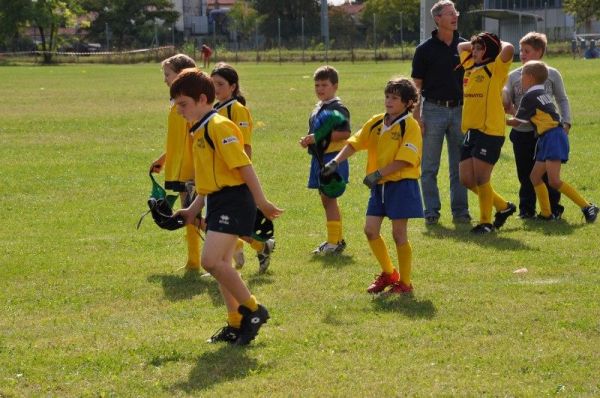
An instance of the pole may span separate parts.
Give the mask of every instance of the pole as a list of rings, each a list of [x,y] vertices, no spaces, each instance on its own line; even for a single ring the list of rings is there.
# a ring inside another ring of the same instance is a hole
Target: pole
[[[403,14],[401,11],[400,16],[400,39],[401,55],[401,59],[404,59],[403,42]]]
[[[328,10],[328,5],[326,0],[321,0],[321,31],[322,37],[325,47],[325,61],[327,64],[328,60],[329,36]]]
[[[109,33],[109,27],[107,22],[105,22],[105,27],[106,45],[106,51],[110,51]]]
[[[374,57],[376,63],[377,61],[377,50],[376,31],[376,16],[377,15],[373,14],[373,37],[374,53]]]
[[[302,16],[301,19],[301,25],[302,43],[302,62],[304,65],[305,61],[305,41],[304,22],[304,16]]]
[[[281,19],[282,18],[278,17],[278,44],[279,60],[280,65],[282,61],[281,58]]]
[[[216,53],[217,51],[216,46],[217,48],[216,41],[216,20],[213,20],[213,42],[214,58],[216,63]]]
[[[256,58],[256,62],[258,65],[259,59],[259,55],[258,36],[258,21],[255,21],[255,40]]]

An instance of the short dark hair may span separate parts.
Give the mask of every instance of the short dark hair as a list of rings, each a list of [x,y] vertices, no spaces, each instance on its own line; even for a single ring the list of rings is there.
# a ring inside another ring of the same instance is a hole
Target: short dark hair
[[[419,97],[417,88],[412,80],[402,77],[396,77],[388,81],[385,87],[384,94],[391,94],[399,96],[403,102],[407,104],[411,101],[413,102],[406,107],[411,112],[418,101]]]
[[[181,71],[173,82],[170,88],[170,96],[175,99],[180,96],[186,96],[191,97],[194,101],[198,102],[202,93],[206,96],[208,104],[212,104],[215,99],[215,89],[212,81],[208,75],[196,68],[189,68]]]
[[[334,67],[327,65],[318,68],[314,73],[314,81],[323,80],[329,80],[333,84],[338,84],[339,80],[338,72]]]
[[[483,46],[484,50],[484,60],[492,61],[496,59],[500,52],[502,44],[499,38],[496,34],[488,32],[483,32],[471,37],[470,41],[473,46],[477,44]]]

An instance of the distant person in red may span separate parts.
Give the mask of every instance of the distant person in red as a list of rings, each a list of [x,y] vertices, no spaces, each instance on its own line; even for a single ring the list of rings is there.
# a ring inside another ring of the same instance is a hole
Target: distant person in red
[[[201,52],[203,60],[203,66],[205,69],[209,67],[210,63],[210,59],[213,51],[212,50],[208,45],[204,44],[201,47]]]

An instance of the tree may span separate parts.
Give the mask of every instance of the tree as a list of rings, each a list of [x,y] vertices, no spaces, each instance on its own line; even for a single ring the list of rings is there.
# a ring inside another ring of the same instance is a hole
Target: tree
[[[298,36],[301,29],[301,19],[304,18],[304,27],[306,35],[318,34],[320,27],[320,0],[290,0],[286,1],[272,0],[252,0],[253,6],[264,19],[261,24],[261,30],[267,37],[276,38],[278,33],[278,18],[281,18],[281,35],[283,39],[292,39]]]
[[[256,26],[262,19],[257,12],[248,1],[242,0],[238,0],[234,5],[229,12],[229,16],[233,22],[237,33],[242,40],[247,39],[252,36],[252,34]]]
[[[354,42],[358,39],[359,30],[358,30],[356,21],[340,7],[331,7],[329,11],[329,24],[330,36],[334,41],[334,46],[341,48],[352,47]]]
[[[420,4],[420,0],[369,0],[365,2],[366,6],[363,16],[363,23],[369,27],[369,31],[373,32],[373,15],[375,15],[377,37],[395,41],[399,35],[401,26],[400,21],[400,17],[402,14],[402,28],[415,33],[419,30],[420,22],[419,16]]]
[[[25,27],[28,21],[31,10],[31,0],[0,0],[0,42],[6,43],[19,37],[19,32],[21,28]]]
[[[577,25],[585,25],[592,21],[591,20],[595,18],[600,19],[600,0],[566,0],[564,3],[564,7],[567,12],[568,13],[576,17]]]
[[[107,27],[109,27],[112,43],[117,48],[130,48],[140,45],[149,45],[152,37],[156,28],[155,24],[165,24],[169,26],[175,22],[179,15],[173,8],[173,2],[169,0],[82,0],[84,6],[89,12],[93,12],[98,16],[92,21],[89,32],[89,37],[99,41],[106,41]]]

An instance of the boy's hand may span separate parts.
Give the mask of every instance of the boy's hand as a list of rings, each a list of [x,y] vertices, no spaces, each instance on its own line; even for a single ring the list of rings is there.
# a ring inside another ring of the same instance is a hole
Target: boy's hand
[[[164,160],[163,158],[159,158],[152,163],[150,169],[150,173],[160,173],[164,164]]]
[[[198,226],[202,223],[202,217],[198,218],[196,214],[188,207],[189,208],[180,209],[174,212],[172,216],[172,217],[176,217],[178,216],[182,217],[186,225],[188,224],[192,224]]]
[[[332,160],[325,164],[321,170],[321,175],[325,177],[332,175],[337,170],[338,166],[338,165],[337,161],[333,160]]]
[[[516,119],[511,117],[512,118],[510,118],[506,120],[506,124],[510,126],[515,127],[519,126],[522,123]]]
[[[364,184],[371,189],[374,188],[381,179],[383,177],[379,171],[380,170],[376,170],[376,171],[366,176],[363,181]]]
[[[314,136],[315,135],[310,134],[302,137],[301,138],[299,142],[300,144],[303,148],[307,148],[310,145],[315,143]]]
[[[267,219],[272,220],[279,217],[283,212],[284,210],[277,207],[272,203],[270,201],[266,200],[265,202],[257,205],[257,206],[262,212]]]

